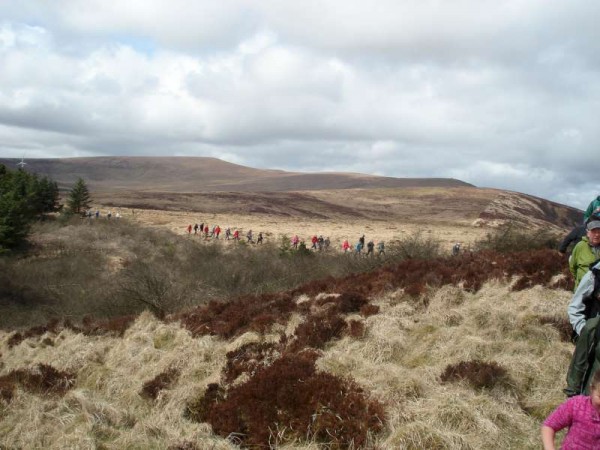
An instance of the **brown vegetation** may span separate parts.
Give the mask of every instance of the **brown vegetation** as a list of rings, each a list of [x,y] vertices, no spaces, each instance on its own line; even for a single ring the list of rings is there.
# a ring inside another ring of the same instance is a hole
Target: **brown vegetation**
[[[177,368],[171,367],[155,376],[152,380],[145,382],[140,392],[140,396],[154,400],[157,398],[160,391],[168,388],[176,381],[180,374],[180,372]]]
[[[553,289],[569,287],[565,256],[547,249],[502,254],[491,250],[445,258],[359,261],[371,270],[342,276],[326,276],[274,293],[265,288],[264,276],[273,267],[302,259],[289,254],[271,263],[259,250],[240,248],[240,266],[224,283],[249,275],[240,269],[263,265],[254,273],[264,284],[254,292],[220,296],[187,311],[161,317],[160,321],[147,314],[134,324],[134,316],[105,319],[84,318],[77,325],[61,319],[2,337],[11,356],[10,368],[21,367],[16,361],[31,349],[44,354],[45,361],[65,350],[68,339],[79,353],[58,367],[78,367],[78,383],[104,391],[97,398],[81,389],[69,394],[68,405],[100,418],[88,433],[96,443],[127,447],[137,430],[120,429],[118,423],[133,423],[127,414],[154,415],[140,420],[140,427],[149,431],[139,440],[176,449],[204,448],[193,440],[202,425],[183,419],[180,413],[185,402],[185,416],[193,421],[208,422],[217,435],[248,448],[272,447],[304,441],[328,448],[371,448],[383,443],[389,448],[468,448],[467,442],[493,442],[493,438],[474,438],[481,423],[494,432],[508,428],[508,420],[492,401],[476,414],[489,415],[481,419],[471,412],[474,402],[488,402],[488,391],[505,396],[503,408],[520,415],[527,425],[556,403],[548,394],[547,382],[533,379],[541,357],[552,359],[547,370],[561,371],[565,352],[550,351],[549,346],[560,346],[554,327],[564,336],[567,325],[556,316],[538,316],[540,302],[552,297],[555,291],[544,290],[546,296],[512,312],[507,297],[538,285]],[[127,260],[114,279],[123,272],[134,282],[138,274],[150,274],[140,283],[121,284],[118,288],[137,289],[140,296],[156,286],[161,308],[168,312],[185,291],[172,275],[192,261],[191,268],[205,270],[221,255],[214,247],[179,246],[178,238],[165,243],[153,234],[158,249],[144,255],[169,267],[157,269],[148,262],[146,268]],[[76,376],[42,364],[32,369],[17,369],[0,378],[0,398],[13,409],[18,385],[35,392],[59,393],[73,385]],[[169,418],[176,417],[178,429],[196,430],[184,436],[169,432],[158,409],[169,405]],[[475,389],[471,392],[458,385],[463,396],[458,403],[451,388],[440,383],[466,382]],[[515,444],[507,437],[503,446],[518,448],[528,431],[516,430]],[[147,361],[166,369],[148,381]],[[193,346],[199,358],[188,365],[189,353],[179,359],[177,353]],[[131,382],[121,366],[130,359],[137,378]],[[436,395],[448,404],[423,412],[419,409],[434,403]],[[306,256],[306,267],[320,263],[321,255]],[[376,398],[387,398],[387,388],[395,405],[384,404]],[[122,418],[117,409],[129,407],[128,402],[134,405]],[[499,289],[505,306],[494,305]],[[500,360],[495,357],[507,346],[513,346]],[[6,431],[5,443],[17,436]],[[412,411],[404,413],[404,405],[412,402]],[[43,339],[19,346],[24,339]],[[106,407],[107,397],[119,407]],[[409,252],[420,250],[413,240]],[[124,383],[131,386],[124,400]],[[339,348],[350,349],[342,358]],[[522,295],[535,296],[536,288]],[[430,428],[423,424],[429,420],[436,425]],[[494,280],[509,284],[497,287]],[[104,335],[110,341],[100,346]],[[118,232],[127,235],[126,227]]]
[[[458,257],[429,260],[406,260],[394,265],[342,278],[329,278],[309,283],[285,293],[250,296],[227,302],[213,302],[188,312],[173,315],[169,320],[178,320],[195,335],[216,334],[228,339],[249,330],[260,331],[275,323],[285,323],[292,312],[307,308],[307,304],[298,306],[292,300],[302,294],[314,296],[320,293],[343,293],[335,301],[330,298],[316,303],[334,302],[335,310],[341,312],[359,311],[363,306],[368,314],[374,307],[365,304],[367,297],[379,295],[386,291],[402,288],[406,294],[415,298],[425,294],[428,290],[448,285],[461,285],[466,291],[475,292],[488,280],[515,281],[511,289],[518,291],[537,285],[572,288],[565,256],[553,250],[546,249],[518,253],[504,254],[488,251],[462,255]],[[313,322],[323,321],[332,327],[321,332],[339,335],[341,325],[335,325],[330,317],[325,316],[321,318],[314,317],[305,324],[300,332],[307,339],[320,340],[312,330]],[[563,274],[564,283],[557,284],[554,277],[558,274]]]
[[[211,423],[214,432],[224,437],[232,435],[238,436],[243,447],[272,447],[290,440],[308,440],[326,444],[330,448],[360,448],[367,444],[369,435],[382,431],[385,417],[383,404],[371,398],[355,383],[315,369],[318,353],[312,350],[305,350],[300,352],[285,354],[268,365],[256,368],[254,373],[247,382],[224,389],[216,385],[210,385],[204,396],[191,402],[187,408],[188,416],[194,420]]]
[[[543,316],[538,318],[541,324],[549,324],[559,332],[560,337],[563,342],[568,342],[572,341],[573,335],[573,328],[567,317]]]
[[[498,385],[505,386],[510,383],[510,378],[506,370],[497,363],[493,361],[489,362],[485,362],[476,360],[470,361],[463,361],[457,364],[448,365],[440,377],[441,381],[445,383],[460,381],[467,381],[470,385],[476,389],[491,389]]]
[[[43,364],[38,364],[31,368],[14,370],[5,375],[0,378],[0,397],[8,403],[12,400],[16,385],[20,385],[24,389],[35,394],[46,395],[63,395],[74,385],[76,377],[74,374],[68,372],[60,371],[49,365]]]

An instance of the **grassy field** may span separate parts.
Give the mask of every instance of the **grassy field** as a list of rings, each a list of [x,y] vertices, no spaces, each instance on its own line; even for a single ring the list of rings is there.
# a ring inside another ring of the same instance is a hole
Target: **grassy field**
[[[538,428],[544,417],[564,399],[561,389],[573,346],[567,341],[565,309],[571,295],[564,257],[551,249],[505,254],[487,250],[450,258],[436,239],[398,239],[386,259],[358,258],[336,252],[303,255],[291,252],[273,233],[264,247],[202,240],[129,221],[76,220],[65,226],[50,222],[37,229],[29,253],[1,260],[2,329],[0,333],[0,448],[101,448],[212,449],[249,448],[315,449],[319,448],[454,449],[539,448]],[[425,259],[407,256],[426,249]]]

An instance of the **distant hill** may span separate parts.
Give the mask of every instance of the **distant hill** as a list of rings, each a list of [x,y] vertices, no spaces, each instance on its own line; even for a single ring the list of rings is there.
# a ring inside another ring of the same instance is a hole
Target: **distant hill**
[[[352,173],[301,173],[250,168],[213,158],[199,157],[94,157],[60,159],[29,159],[26,166],[27,170],[48,176],[57,181],[62,189],[69,189],[79,176],[85,179],[92,192],[94,201],[105,206],[178,211],[192,211],[212,213],[260,214],[280,217],[317,218],[341,221],[357,219],[374,219],[394,222],[471,224],[477,226],[496,226],[511,220],[527,226],[544,227],[549,225],[566,230],[581,221],[582,212],[574,208],[525,194],[495,189],[478,188],[461,180],[438,178],[394,178]],[[19,159],[0,159],[0,163],[15,168]]]
[[[199,157],[92,157],[88,158],[44,159],[27,159],[27,170],[49,176],[65,188],[71,186],[79,176],[85,179],[91,190],[107,192],[121,190],[174,192],[277,192],[332,189],[414,187],[463,187],[472,185],[455,179],[433,178],[403,178],[385,177],[353,173],[302,173],[273,170],[255,169],[223,161],[215,158]],[[14,168],[20,159],[0,159],[0,163]]]

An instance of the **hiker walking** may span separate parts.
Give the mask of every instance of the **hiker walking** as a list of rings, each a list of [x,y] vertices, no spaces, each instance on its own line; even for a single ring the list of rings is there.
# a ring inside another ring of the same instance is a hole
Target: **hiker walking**
[[[259,232],[257,239],[257,244],[262,244],[263,242],[263,236],[262,232]]]
[[[574,340],[583,333],[582,331],[588,320],[597,316],[600,314],[600,262],[597,262],[582,278],[575,291],[567,310],[569,319],[574,331]]]
[[[377,246],[378,252],[378,256],[384,255],[385,253],[385,245],[384,241],[380,241]]]
[[[374,243],[371,239],[367,244],[367,251],[366,256],[370,256],[369,255],[373,256],[374,254]]]
[[[347,239],[343,240],[342,249],[344,252],[345,253],[350,249],[350,245]]]
[[[461,244],[461,243],[456,242],[458,243],[455,243],[452,249],[452,256],[458,256],[460,252]]]
[[[231,231],[229,227],[227,227],[227,229],[225,231],[225,238],[226,240],[230,240]]]
[[[356,256],[361,256],[362,252],[361,254],[363,248],[363,244],[359,241],[356,245],[355,249],[356,251]]]
[[[187,228],[188,234],[191,234],[192,229],[192,225],[190,223]]]
[[[298,247],[299,239],[298,235],[294,235],[294,236],[291,241],[292,247],[297,250]]]
[[[200,233],[202,233],[204,230],[204,223],[201,223],[199,229],[200,229]]]
[[[233,239],[237,241],[239,241],[239,230],[236,229],[233,234]]]
[[[324,243],[324,239],[322,235],[321,234],[318,238],[318,243],[317,241],[318,246],[318,250],[321,251],[323,250]]]
[[[248,244],[249,243],[253,243],[253,233],[251,229],[247,232],[246,236]]]
[[[575,279],[575,291],[582,278],[587,272],[591,264],[600,259],[600,216],[593,215],[586,225],[586,234],[579,243],[575,246],[569,259],[569,268]]]
[[[365,235],[363,234],[359,239],[359,243],[361,244],[361,248],[364,248],[365,244]]]
[[[214,229],[214,234],[215,232],[216,239],[219,239],[219,234],[220,236],[221,229],[219,225],[216,225]]]
[[[313,235],[312,239],[311,237],[311,242],[312,244],[311,249],[315,249],[316,251],[317,247],[318,239],[316,235]]]
[[[196,236],[198,229],[199,225],[196,223],[195,222],[194,229],[194,233]]]

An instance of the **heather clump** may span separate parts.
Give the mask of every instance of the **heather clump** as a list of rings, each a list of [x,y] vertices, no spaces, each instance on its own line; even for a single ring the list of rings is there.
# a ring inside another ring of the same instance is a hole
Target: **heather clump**
[[[88,316],[84,317],[80,325],[75,325],[68,319],[61,320],[53,319],[45,325],[36,326],[13,333],[6,343],[11,347],[18,345],[26,339],[38,337],[48,333],[57,334],[65,328],[74,332],[92,336],[106,335],[122,337],[125,332],[134,321],[137,316],[129,315],[111,318],[106,320],[95,320]]]
[[[440,377],[441,381],[444,383],[461,381],[465,381],[475,389],[491,389],[497,386],[507,386],[511,381],[505,368],[504,368],[494,361],[488,362],[477,360],[463,361],[456,364],[448,365]]]
[[[248,343],[237,349],[227,353],[227,362],[222,375],[225,383],[233,383],[240,375],[245,374],[252,376],[258,368],[269,364],[279,356],[279,346],[274,343]]]
[[[210,423],[214,432],[224,437],[236,436],[240,445],[251,448],[258,446],[273,446],[288,442],[303,440],[325,444],[330,448],[365,447],[369,438],[383,429],[385,417],[383,404],[371,398],[356,382],[318,370],[315,364],[320,355],[320,350],[345,335],[361,338],[365,335],[365,324],[356,320],[346,321],[343,314],[356,312],[368,305],[368,299],[357,293],[343,293],[339,295],[325,295],[303,301],[295,312],[305,316],[291,335],[281,335],[279,342],[249,342],[227,353],[227,361],[221,375],[222,385],[210,384],[203,395],[188,401],[185,414],[192,420]],[[290,297],[285,300],[292,306],[296,305]],[[229,309],[225,306],[220,313]]]
[[[11,401],[15,385],[19,385],[24,389],[30,392],[41,395],[57,395],[62,396],[74,385],[76,377],[75,374],[59,370],[47,364],[40,363],[30,368],[10,371],[7,375],[0,377],[0,387],[3,399]]]
[[[325,444],[330,448],[362,447],[367,443],[369,436],[382,430],[385,417],[383,405],[379,402],[370,399],[356,383],[316,370],[315,363],[318,354],[313,351],[285,354],[266,367],[259,368],[250,379],[221,393],[217,386],[210,386],[205,395],[194,404],[194,419],[211,423],[214,432],[224,437],[234,434],[240,436],[242,447],[273,446],[296,440],[307,440]]]
[[[158,374],[152,379],[144,383],[140,392],[140,396],[153,400],[157,398],[160,391],[167,389],[174,384],[180,375],[180,371],[177,368],[171,367]]]

